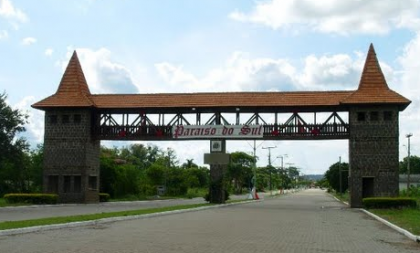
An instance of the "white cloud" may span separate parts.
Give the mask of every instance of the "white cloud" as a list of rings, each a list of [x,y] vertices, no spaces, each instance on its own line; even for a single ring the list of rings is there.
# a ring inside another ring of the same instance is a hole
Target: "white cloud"
[[[33,44],[37,42],[37,39],[32,37],[27,37],[22,40],[22,45],[28,46]]]
[[[166,83],[172,86],[176,86],[178,87],[182,86],[185,88],[189,89],[189,87],[194,87],[192,86],[198,85],[198,80],[191,74],[187,73],[183,70],[183,66],[175,66],[167,62],[165,62],[161,63],[155,64],[156,69],[158,73],[163,79]]]
[[[0,33],[0,40],[8,38],[8,32],[5,30],[1,30]]]
[[[365,59],[365,55],[355,51],[354,56],[345,54],[329,55],[318,57],[314,55],[310,55],[303,59],[303,66],[295,65],[286,59],[258,58],[250,58],[248,54],[241,52],[235,52],[224,64],[222,67],[211,69],[204,75],[199,77],[188,71],[182,66],[176,66],[166,62],[155,64],[156,70],[161,79],[169,86],[165,88],[173,92],[189,92],[218,91],[253,91],[257,90],[264,91],[325,90],[342,90],[357,89]],[[386,64],[381,62],[382,69],[388,81],[394,79],[394,70]]]
[[[401,1],[389,0],[371,0],[367,1],[353,0],[319,0],[315,1],[307,0],[272,0],[270,1],[258,2],[253,10],[248,14],[238,11],[233,12],[228,16],[235,20],[260,24],[276,29],[286,29],[291,28],[295,31],[302,28],[306,28],[324,33],[332,33],[344,35],[353,34],[386,34],[393,28],[407,28],[414,29],[420,27],[420,20],[417,16],[420,5],[419,0],[405,0]]]
[[[355,57],[353,58],[347,54],[339,54],[328,56],[317,57],[313,55],[310,55],[305,58],[305,66],[302,72],[297,78],[300,88],[306,90],[347,90],[356,89],[359,83],[366,55],[359,52],[355,52]],[[387,64],[383,62],[379,63],[388,83],[394,81],[395,75],[394,70]]]
[[[24,12],[17,8],[15,8],[10,0],[0,0],[0,17],[2,17],[9,21],[16,28],[18,28],[19,24],[19,23],[23,23],[28,21],[28,17],[27,16]]]
[[[174,92],[179,91],[185,92],[222,91],[238,91],[245,90],[249,91],[256,90],[289,90],[293,88],[293,82],[292,77],[295,72],[295,68],[286,60],[280,59],[276,60],[268,58],[264,58],[250,59],[246,53],[240,52],[235,52],[224,64],[222,67],[209,70],[207,74],[200,78],[184,70],[183,66],[175,66],[167,62],[161,63],[155,65],[158,73],[165,83],[169,83]]]
[[[413,137],[411,139],[414,150],[413,154],[419,155],[420,149],[420,131],[419,127],[420,123],[420,86],[419,88],[420,78],[418,72],[420,68],[420,63],[418,60],[418,56],[420,53],[420,33],[417,34],[405,47],[402,55],[398,60],[402,68],[400,75],[400,79],[398,82],[398,86],[395,90],[402,94],[412,101],[412,102],[406,110],[401,113],[400,124],[400,144],[406,144],[407,142],[405,135],[408,133],[413,133]],[[408,154],[405,147],[400,147],[400,153],[404,157]]]
[[[44,53],[45,53],[46,56],[51,56],[53,54],[54,50],[51,48],[47,48]]]
[[[132,76],[128,68],[121,64],[115,62],[111,60],[111,51],[105,48],[101,48],[96,51],[86,48],[80,48],[76,50],[89,86],[92,93],[137,93],[138,90],[132,78]],[[64,71],[73,52],[73,50],[69,48],[66,59],[60,63]]]

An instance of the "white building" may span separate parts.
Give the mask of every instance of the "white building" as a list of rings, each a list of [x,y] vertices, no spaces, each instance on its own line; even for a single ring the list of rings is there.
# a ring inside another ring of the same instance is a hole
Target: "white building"
[[[410,177],[410,186],[416,187],[420,187],[420,174],[411,174]],[[407,189],[407,174],[400,174],[399,177],[399,190]]]

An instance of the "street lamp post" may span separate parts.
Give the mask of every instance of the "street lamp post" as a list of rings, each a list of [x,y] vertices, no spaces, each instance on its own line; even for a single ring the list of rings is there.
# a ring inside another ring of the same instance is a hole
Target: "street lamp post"
[[[407,170],[407,190],[409,190],[410,186],[410,137],[411,137],[414,135],[411,133],[407,134],[406,136],[408,140],[408,153]]]

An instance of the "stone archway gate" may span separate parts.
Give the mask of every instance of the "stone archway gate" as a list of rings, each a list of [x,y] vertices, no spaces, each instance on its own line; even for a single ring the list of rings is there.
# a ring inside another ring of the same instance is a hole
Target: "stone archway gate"
[[[228,139],[308,140],[349,139],[349,177],[350,203],[351,207],[361,207],[362,198],[368,196],[398,196],[399,132],[399,113],[412,102],[389,88],[379,65],[373,45],[370,45],[358,89],[349,91],[251,92],[153,94],[91,94],[79,61],[76,52],[72,56],[56,93],[31,106],[45,111],[44,164],[43,176],[44,192],[57,192],[61,202],[97,202],[99,190],[99,156],[101,140],[187,140],[208,139],[220,140],[222,144]],[[303,113],[313,113],[313,122],[307,122],[299,115]],[[329,113],[329,117],[321,122],[317,122],[317,113]],[[271,114],[272,121],[268,122],[262,118],[260,114]],[[286,121],[279,122],[279,115],[289,115]],[[340,111],[348,113],[346,121],[339,115]],[[226,130],[223,135],[223,127],[235,130]],[[214,152],[224,152],[223,148]]]

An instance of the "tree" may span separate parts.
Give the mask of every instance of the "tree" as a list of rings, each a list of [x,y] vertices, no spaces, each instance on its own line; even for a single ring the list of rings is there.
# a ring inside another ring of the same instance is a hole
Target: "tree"
[[[196,168],[199,166],[192,161],[195,159],[186,159],[186,162],[181,165],[182,168],[187,168],[185,169],[192,168]]]
[[[340,192],[340,174],[339,172],[341,168],[341,178],[342,180],[341,184],[342,192],[340,193],[344,193],[348,188],[348,174],[349,168],[348,163],[343,163],[337,162],[329,167],[329,168],[328,172],[327,170],[324,176],[328,183],[336,192]]]
[[[27,121],[28,116],[20,111],[16,109],[14,110],[6,103],[7,95],[4,93],[0,95],[0,148],[3,152],[0,152],[0,163],[6,160],[9,156],[13,155],[27,147],[26,141],[22,138],[16,138],[17,134],[25,131],[24,125]]]
[[[210,170],[205,167],[200,167],[196,166],[198,167],[192,167],[185,169],[186,174],[187,184],[189,188],[208,188],[209,184],[210,176]]]
[[[231,155],[231,161],[228,167],[228,171],[227,175],[230,182],[234,182],[235,193],[241,194],[243,187],[250,187],[251,180],[253,175],[252,170],[252,166],[254,162],[255,158],[252,156],[243,152],[232,152]]]
[[[30,151],[30,176],[32,183],[30,189],[31,192],[41,192],[42,190],[43,178],[43,169],[44,149],[43,144],[38,144],[35,150]]]
[[[154,163],[146,170],[146,174],[149,182],[152,186],[156,186],[163,185],[165,182],[165,167],[158,163]]]
[[[7,192],[21,192],[28,191],[31,183],[30,180],[29,168],[30,160],[28,153],[29,147],[25,139],[16,136],[20,133],[25,131],[24,124],[27,123],[27,115],[16,109],[12,109],[6,102],[7,97],[6,93],[0,94],[0,175],[0,193],[3,194]]]
[[[410,156],[410,174],[420,174],[420,157],[413,155],[415,156]],[[407,174],[408,161],[408,157],[406,157],[403,159],[404,160],[399,162],[399,173],[402,174]]]

